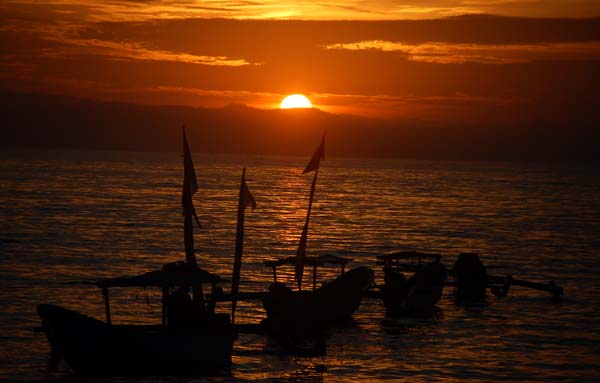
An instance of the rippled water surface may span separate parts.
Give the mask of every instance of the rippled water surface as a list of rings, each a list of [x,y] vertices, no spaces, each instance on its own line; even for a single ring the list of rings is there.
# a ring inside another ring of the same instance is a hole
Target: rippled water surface
[[[451,290],[446,288],[436,316],[430,320],[385,319],[381,301],[366,299],[350,323],[329,331],[326,357],[299,358],[284,354],[268,338],[244,334],[236,341],[232,368],[223,375],[189,381],[294,381],[357,382],[387,380],[424,381],[598,381],[600,377],[600,169],[585,165],[553,165],[350,159],[326,159],[321,166],[308,242],[308,254],[352,252],[353,264],[375,267],[377,282],[382,283],[382,272],[375,264],[375,255],[406,249],[442,253],[448,267],[460,252],[471,251],[479,253],[491,272],[544,282],[553,279],[565,288],[566,296],[560,304],[553,304],[545,293],[514,287],[504,300],[489,296],[487,304],[467,307],[454,304]],[[5,151],[0,154],[0,344],[0,380],[15,381],[74,380],[66,366],[49,370],[49,347],[44,336],[31,331],[39,322],[34,310],[38,303],[58,304],[103,319],[102,296],[96,287],[66,285],[65,282],[144,272],[184,258],[180,198],[182,166],[179,154],[64,151]],[[271,272],[262,266],[262,261],[294,254],[304,219],[312,176],[299,176],[308,158],[213,156],[196,154],[194,158],[201,187],[194,200],[204,228],[195,235],[200,265],[217,274],[229,278],[233,260],[238,187],[243,165],[248,167],[247,181],[258,203],[257,211],[246,213],[246,238],[241,290],[263,291],[271,280]],[[160,319],[160,296],[157,290],[114,289],[112,296],[113,321],[123,323],[154,323]],[[240,302],[236,316],[239,322],[258,322],[264,315],[260,302]],[[333,271],[322,270],[322,280],[333,277]],[[291,269],[282,278],[292,281]],[[229,304],[220,304],[220,310],[229,311]],[[140,381],[173,381],[157,378]]]

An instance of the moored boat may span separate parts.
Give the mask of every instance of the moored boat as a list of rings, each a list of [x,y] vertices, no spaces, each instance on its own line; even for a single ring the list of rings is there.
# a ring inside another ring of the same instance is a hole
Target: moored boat
[[[382,294],[387,316],[409,316],[424,317],[431,316],[434,312],[435,306],[442,296],[444,284],[447,274],[445,266],[439,261],[441,256],[437,254],[431,254],[412,251],[403,251],[382,256],[378,256],[378,264],[383,265],[384,277],[385,284],[380,287]],[[404,272],[415,272],[410,278],[405,277]]]
[[[89,282],[101,288],[105,298],[106,312],[106,322],[58,306],[42,304],[36,309],[42,321],[42,329],[47,335],[53,353],[62,356],[72,370],[83,376],[131,376],[154,375],[183,375],[218,371],[231,364],[231,355],[236,334],[226,314],[216,314],[190,300],[187,309],[180,307],[176,310],[174,301],[176,293],[170,294],[168,290],[183,286],[195,286],[210,282],[213,286],[223,281],[217,276],[198,268],[191,268],[182,263],[166,264],[163,269],[132,277],[112,278]],[[118,325],[112,323],[108,290],[116,287],[160,287],[163,291],[162,323],[154,325]],[[187,314],[185,318],[178,317],[183,312]]]
[[[360,305],[364,293],[369,287],[373,279],[373,271],[367,267],[361,267],[345,271],[345,266],[349,261],[341,257],[328,255],[317,257],[304,257],[305,265],[313,267],[313,290],[293,290],[277,280],[276,267],[286,265],[294,265],[296,261],[295,256],[275,261],[266,261],[265,265],[273,268],[274,281],[270,286],[268,292],[263,299],[263,304],[271,328],[277,331],[281,330],[302,328],[307,329],[323,328],[331,323],[349,319]],[[317,288],[317,269],[327,264],[342,266],[342,273],[336,278]]]
[[[221,278],[198,267],[193,246],[193,219],[199,224],[191,196],[199,189],[191,156],[184,130],[183,138],[184,170],[182,200],[186,261],[165,264],[161,269],[134,276],[112,278],[83,282],[101,287],[105,304],[106,320],[102,321],[62,307],[45,304],[38,305],[37,311],[42,321],[42,330],[46,333],[54,355],[60,355],[76,373],[86,376],[134,376],[159,375],[184,375],[218,371],[231,364],[233,342],[237,336],[227,314],[215,314],[217,283],[224,282]],[[112,323],[108,289],[117,287],[157,287],[162,289],[162,319],[159,325],[117,325]],[[202,286],[208,282],[212,287],[211,301],[205,302]],[[193,299],[188,293],[191,288]]]
[[[307,257],[306,253],[308,234],[308,230],[320,163],[324,156],[324,149],[326,133],[324,133],[319,145],[302,174],[315,172],[311,186],[306,219],[302,230],[296,256],[264,263],[273,268],[274,281],[271,285],[267,294],[263,297],[263,305],[267,313],[267,326],[271,332],[280,333],[300,333],[299,339],[305,332],[320,329],[333,322],[350,318],[354,312],[359,306],[364,292],[371,284],[373,277],[373,271],[366,267],[360,267],[344,273],[348,260],[340,257],[329,255],[323,255],[319,257]],[[342,273],[338,278],[317,288],[316,283],[317,268],[326,264],[334,264],[342,266]],[[277,280],[276,267],[286,265],[294,265],[297,288],[296,292]],[[313,289],[308,291],[302,290],[303,275],[305,266],[313,266]]]

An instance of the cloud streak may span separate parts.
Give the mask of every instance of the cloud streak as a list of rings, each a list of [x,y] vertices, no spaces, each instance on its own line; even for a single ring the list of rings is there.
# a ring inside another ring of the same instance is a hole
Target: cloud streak
[[[93,54],[104,55],[116,60],[123,59],[174,62],[193,64],[216,66],[228,66],[235,67],[249,65],[258,65],[260,64],[251,63],[243,59],[236,59],[223,56],[208,56],[149,49],[134,43],[120,42],[116,42],[94,39],[66,39],[61,41],[68,45],[52,50],[46,51],[46,56],[59,58],[74,55]]]
[[[138,1],[117,0],[111,1],[85,0],[7,0],[3,6],[12,13],[31,18],[32,10],[47,17],[57,17],[89,22],[110,21],[145,21],[155,19],[194,18],[281,19],[325,20],[382,20],[405,19],[428,19],[467,14],[488,13],[511,16],[548,17],[585,17],[600,16],[600,4],[593,0],[580,0],[576,2],[561,0],[532,1],[528,0],[492,0],[488,1],[466,0],[411,0],[399,2],[391,0],[366,1],[356,0],[317,2],[304,0],[296,1],[261,0],[251,1],[207,0],[203,1],[185,0],[160,0]]]
[[[451,43],[435,42],[416,44],[378,40],[371,40],[348,43],[337,43],[324,46],[327,50],[370,51],[377,51],[397,53],[403,55],[408,60],[418,62],[445,64],[458,64],[470,62],[485,64],[500,64],[523,63],[544,60],[600,60],[600,42],[549,43],[531,44],[506,44],[502,45]]]

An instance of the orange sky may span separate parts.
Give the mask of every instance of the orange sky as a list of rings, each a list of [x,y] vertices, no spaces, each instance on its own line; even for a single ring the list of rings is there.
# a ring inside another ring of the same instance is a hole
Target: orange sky
[[[260,108],[275,108],[284,96],[291,93],[306,93],[316,107],[330,112],[385,117],[468,120],[541,118],[564,119],[596,112],[600,54],[600,1],[516,1],[350,1],[326,3],[261,1],[6,1],[0,3],[0,90],[58,94],[150,104],[173,104],[218,107],[237,102]],[[482,16],[486,13],[511,17]]]

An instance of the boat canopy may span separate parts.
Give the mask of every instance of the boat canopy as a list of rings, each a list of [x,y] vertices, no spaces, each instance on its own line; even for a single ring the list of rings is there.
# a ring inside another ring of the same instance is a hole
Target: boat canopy
[[[101,288],[118,287],[144,287],[148,286],[167,287],[187,285],[188,286],[194,286],[203,283],[215,283],[225,282],[225,280],[214,274],[194,266],[188,265],[183,262],[172,262],[164,265],[162,269],[145,273],[140,275],[125,277],[108,278],[91,282]]]
[[[304,265],[311,266],[313,267],[313,290],[316,290],[317,271],[317,267],[328,264],[333,265],[341,265],[341,273],[344,274],[346,265],[351,259],[341,257],[329,254],[324,254],[316,257],[305,256],[302,261]],[[295,266],[297,258],[296,256],[289,256],[291,257],[283,258],[278,260],[266,261],[263,262],[264,265],[272,268],[274,282],[277,282],[277,267],[284,265],[290,265]]]
[[[308,256],[303,259],[304,264],[310,266],[321,266],[327,264],[340,265],[344,266],[351,260],[342,257],[329,254],[325,254],[317,257],[312,257]],[[276,267],[284,265],[296,265],[296,256],[290,256],[290,257],[269,261],[264,261],[263,264],[268,267]]]

